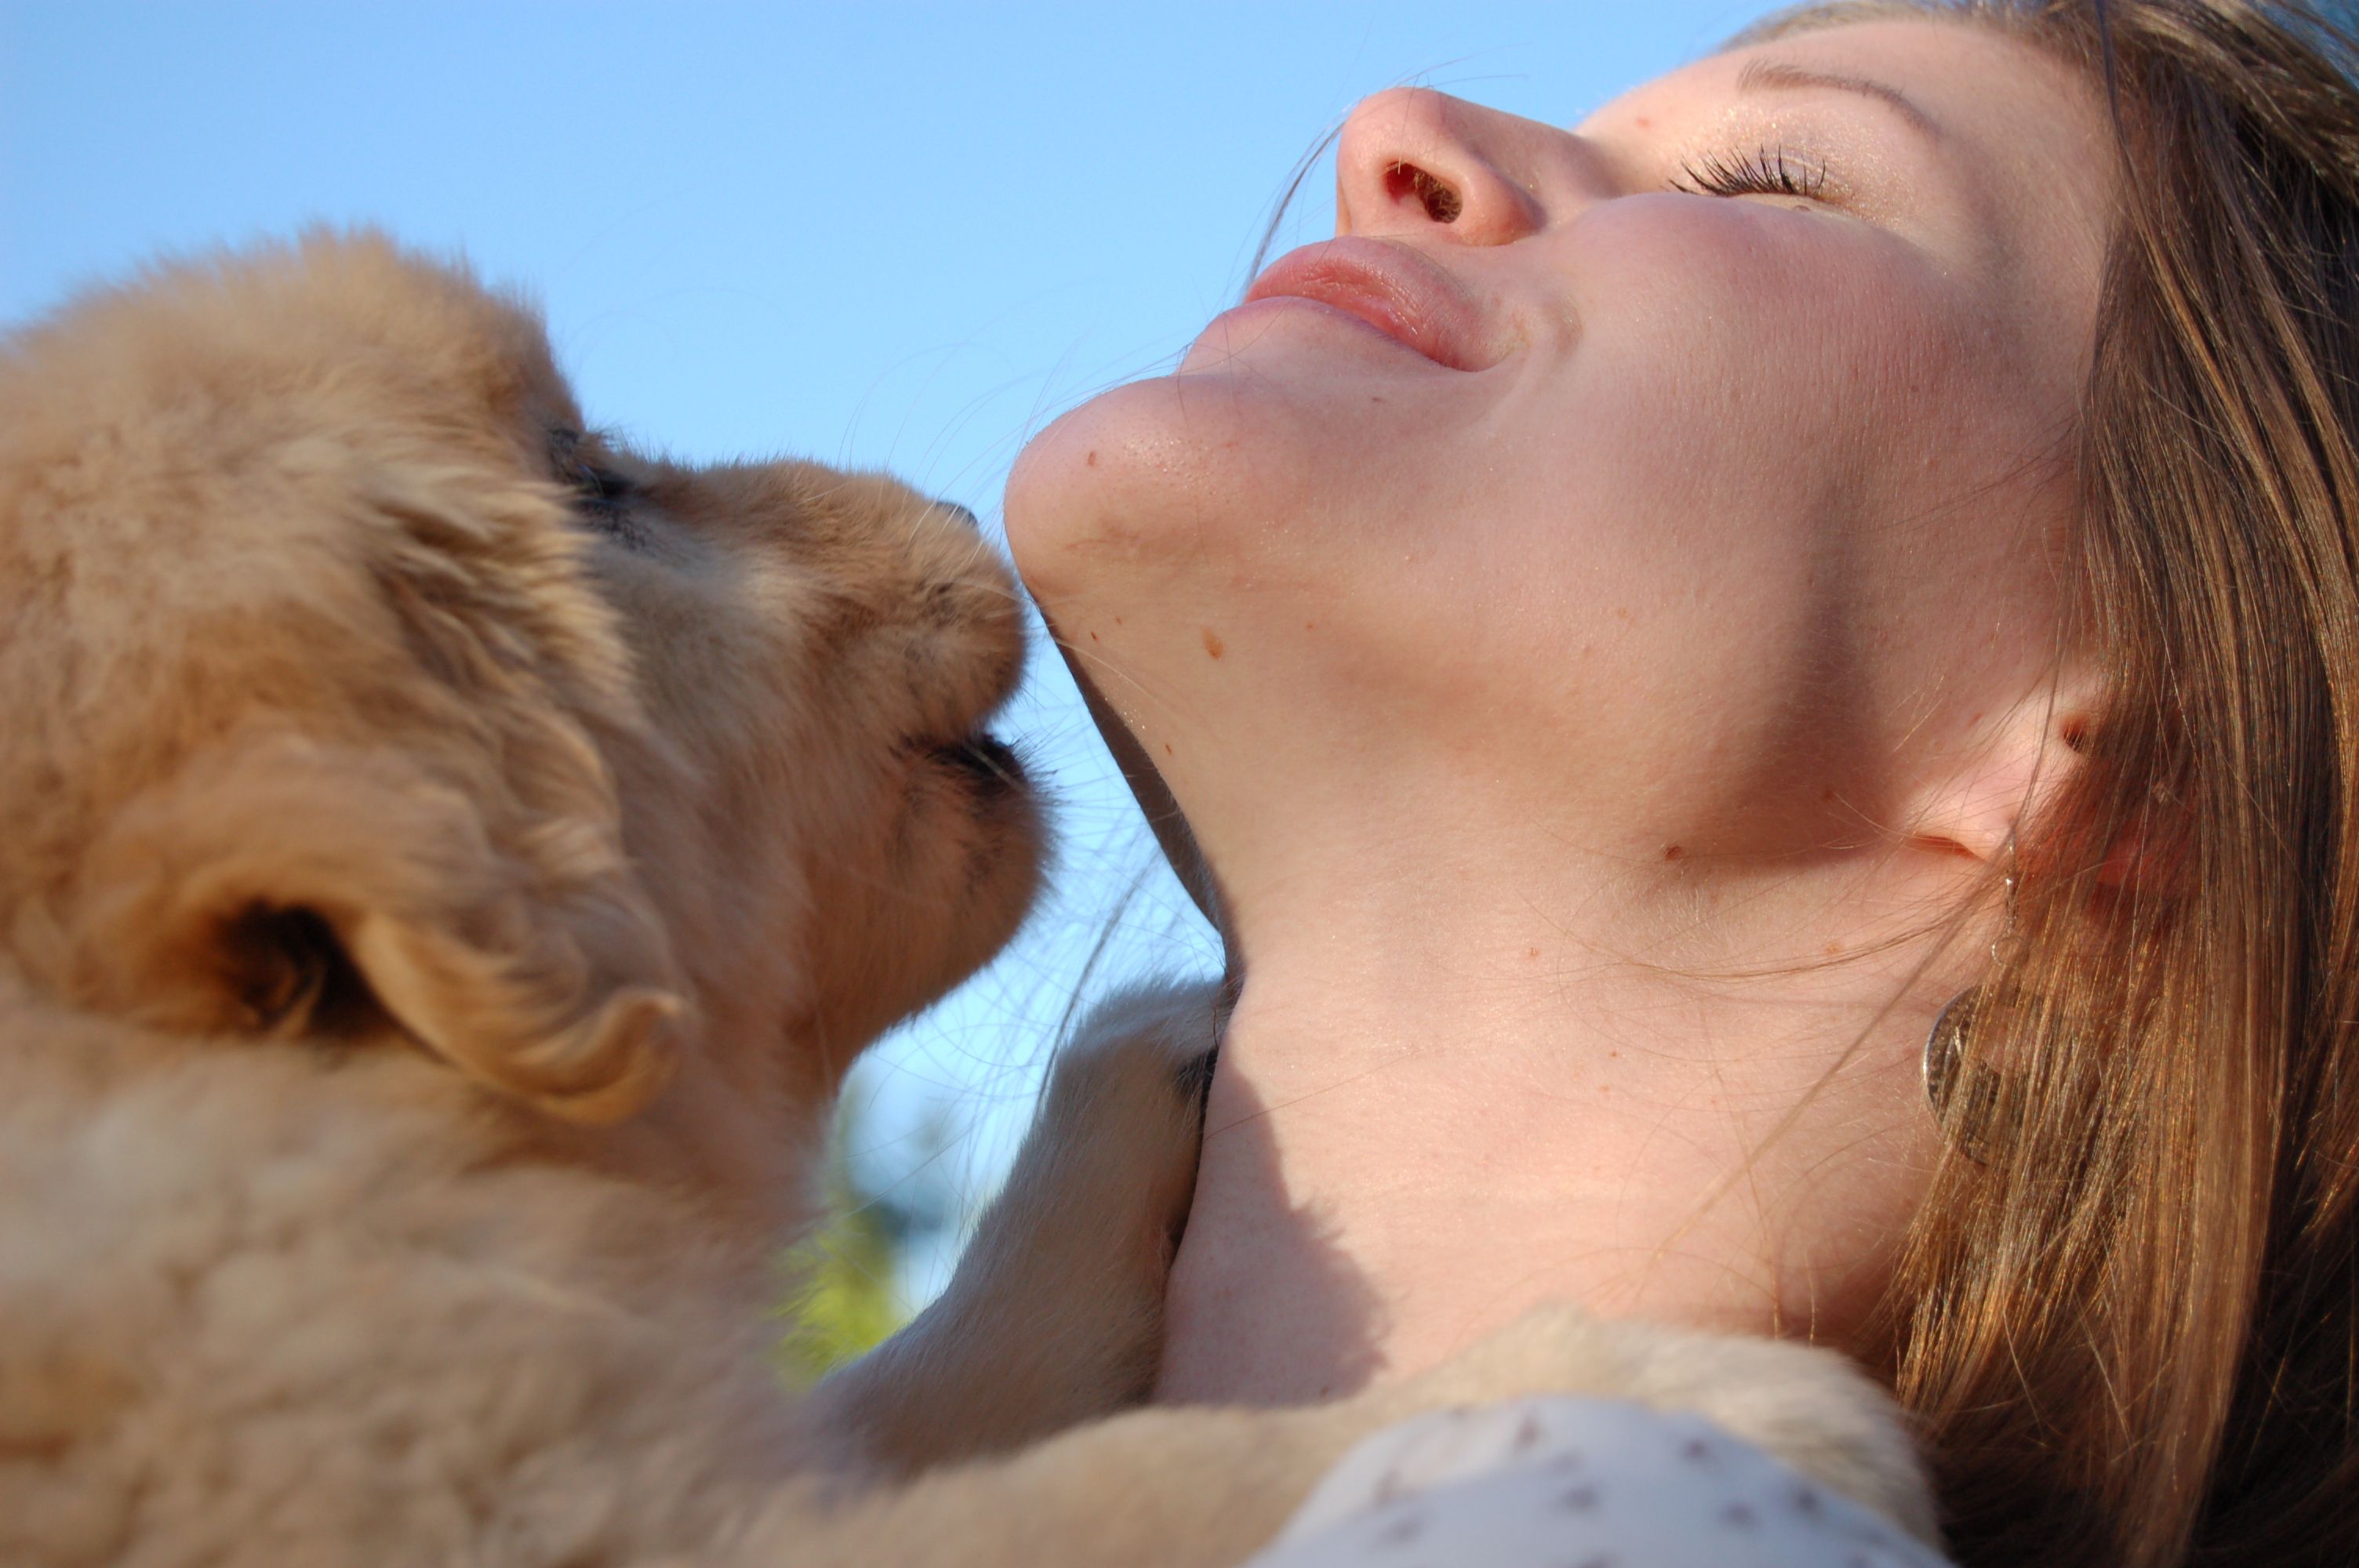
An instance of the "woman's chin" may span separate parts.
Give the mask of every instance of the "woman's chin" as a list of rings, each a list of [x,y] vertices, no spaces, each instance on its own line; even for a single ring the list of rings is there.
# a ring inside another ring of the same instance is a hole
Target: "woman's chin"
[[[1029,589],[1051,611],[1068,595],[1094,592],[1112,560],[1145,567],[1176,518],[1225,515],[1240,473],[1264,470],[1264,482],[1275,480],[1283,466],[1264,450],[1269,422],[1234,396],[1212,395],[1194,375],[1145,380],[1118,386],[1070,411],[1041,430],[1019,454],[1010,474],[1006,499],[1006,533],[1016,565]]]
[[[1238,307],[1215,319],[1191,346],[1176,373],[1119,385],[1071,410],[1043,429],[1019,455],[1009,481],[1006,518],[1020,566],[1025,564],[1026,535],[1063,532],[1054,520],[1076,502],[1095,512],[1099,498],[1176,488],[1220,491],[1242,476],[1266,482],[1289,470],[1288,453],[1313,463],[1323,457],[1350,471],[1357,447],[1386,448],[1415,430],[1458,424],[1495,390],[1483,378],[1448,370],[1399,341],[1342,311],[1301,298],[1270,298]],[[1108,514],[1111,528],[1125,527],[1118,515]]]
[[[1268,593],[1309,575],[1333,586],[1375,554],[1391,562],[1431,548],[1440,512],[1464,503],[1463,455],[1516,386],[1513,377],[1451,372],[1358,322],[1329,322],[1331,312],[1270,311],[1271,328],[1229,355],[1203,346],[1184,373],[1123,384],[1081,405],[1043,428],[1016,458],[1006,496],[1006,534],[1019,573],[1065,636],[1083,636],[1096,615],[1136,614],[1178,592],[1208,619],[1247,582]]]

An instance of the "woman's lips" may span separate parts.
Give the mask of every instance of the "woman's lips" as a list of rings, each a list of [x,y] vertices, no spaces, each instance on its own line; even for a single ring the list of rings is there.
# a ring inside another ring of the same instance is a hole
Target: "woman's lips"
[[[1441,267],[1413,249],[1379,241],[1346,236],[1305,246],[1279,258],[1255,281],[1245,295],[1245,304],[1278,297],[1300,297],[1348,313],[1442,366],[1463,371],[1486,369],[1502,356],[1487,350],[1483,323],[1472,302]]]

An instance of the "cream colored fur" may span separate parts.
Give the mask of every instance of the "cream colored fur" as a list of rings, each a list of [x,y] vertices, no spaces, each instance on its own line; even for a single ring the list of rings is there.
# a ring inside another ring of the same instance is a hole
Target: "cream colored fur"
[[[1696,1407],[1922,1530],[1931,1526],[1906,1433],[1866,1380],[1811,1351],[1542,1316],[1432,1378],[1314,1411],[1109,1413],[1141,1398],[1155,1364],[1164,1269],[1190,1194],[1212,1002],[1197,992],[1139,995],[1102,1013],[1060,1067],[1016,1173],[947,1295],[887,1348],[800,1398],[768,1374],[775,1250],[809,1226],[810,1167],[832,1095],[858,1050],[998,947],[1032,898],[1041,843],[1029,786],[977,730],[1015,683],[1022,647],[1011,583],[962,516],[887,481],[792,463],[690,469],[625,451],[585,429],[529,314],[375,240],[326,238],[168,271],[81,302],[0,350],[0,1563],[49,1565],[799,1563],[1221,1564],[1266,1541],[1322,1468],[1374,1425],[1430,1404],[1564,1388]]]

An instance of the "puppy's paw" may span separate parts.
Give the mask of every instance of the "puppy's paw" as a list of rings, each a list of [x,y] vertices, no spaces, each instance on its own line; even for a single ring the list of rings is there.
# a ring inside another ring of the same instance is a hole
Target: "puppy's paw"
[[[1062,1429],[1138,1403],[1149,1391],[1160,1358],[1165,1279],[1192,1195],[1204,1098],[1223,1013],[1216,988],[1201,986],[1133,991],[1097,1010],[1060,1056],[1006,1186],[983,1217],[947,1290],[916,1321],[859,1362],[831,1376],[813,1397],[814,1422],[875,1473],[906,1475],[944,1462],[1016,1449]]]
[[[1419,1408],[1481,1405],[1542,1392],[1636,1399],[1627,1346],[1615,1325],[1577,1307],[1549,1306],[1537,1309],[1405,1385],[1405,1391]]]
[[[1207,983],[1142,988],[1121,994],[1093,1011],[1059,1056],[1003,1201],[1011,1220],[1037,1217],[1036,1230],[1053,1223],[1058,1235],[1030,1237],[1027,1246],[1089,1249],[1070,1261],[1078,1271],[1095,1274],[1110,1264],[1151,1276],[1158,1295],[1192,1198],[1204,1109],[1223,1011],[1220,988]]]
[[[1161,1355],[1163,1300],[1168,1272],[1192,1197],[1205,1095],[1223,1011],[1217,988],[1208,985],[1132,990],[1096,1010],[1060,1056],[1006,1187],[983,1218],[944,1299],[919,1325],[927,1336],[956,1336],[1000,1384],[988,1402],[1006,1413],[1006,1434],[1027,1439],[1134,1404],[1148,1393]]]
[[[1063,1186],[1074,1181],[1110,1180],[1142,1205],[1142,1214],[1161,1217],[1166,1236],[1175,1243],[1192,1194],[1203,1119],[1225,1008],[1220,987],[1212,982],[1141,988],[1118,995],[1093,1011],[1058,1058],[1018,1166],[1038,1161],[1044,1175]]]
[[[1889,1393],[1852,1359],[1832,1349],[1758,1337],[1673,1332],[1637,1323],[1613,1325],[1625,1343],[1633,1396],[1658,1409],[1694,1411],[1810,1476],[1886,1516],[1922,1541],[1940,1548],[1939,1507],[1907,1417]]]
[[[1847,1357],[1827,1349],[1758,1337],[1701,1334],[1635,1322],[1601,1320],[1575,1308],[1542,1309],[1408,1385],[1420,1405],[1482,1404],[1538,1391],[1626,1400],[1659,1410],[1693,1411],[1835,1490],[1879,1512],[1928,1543],[1940,1544],[1937,1504],[1905,1416],[1887,1392]]]

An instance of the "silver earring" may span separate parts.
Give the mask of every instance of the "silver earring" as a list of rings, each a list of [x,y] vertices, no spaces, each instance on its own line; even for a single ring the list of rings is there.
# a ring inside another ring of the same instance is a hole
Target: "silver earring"
[[[1965,1049],[1985,987],[1979,983],[1954,995],[1937,1015],[1924,1046],[1922,1066],[1924,1091],[1934,1119],[1955,1147],[1978,1163],[1985,1162],[1991,1122],[1997,1099],[1997,1076],[1987,1068],[1965,1069]],[[2010,869],[2005,877],[2006,925],[1990,949],[1995,968],[2003,969],[2019,955],[2022,946],[2016,913],[2017,874],[2013,868],[2013,838],[2006,849]]]
[[[1959,1078],[1965,1068],[1965,1038],[1974,1026],[1974,1011],[1982,1001],[1982,986],[1969,986],[1951,999],[1932,1024],[1932,1033],[1925,1036],[1925,1104],[1932,1107],[1932,1119],[1961,1152],[1979,1164],[1984,1157],[1984,1136],[1989,1130],[1989,1109],[1999,1094],[1990,1068],[1975,1068],[1962,1095]]]

